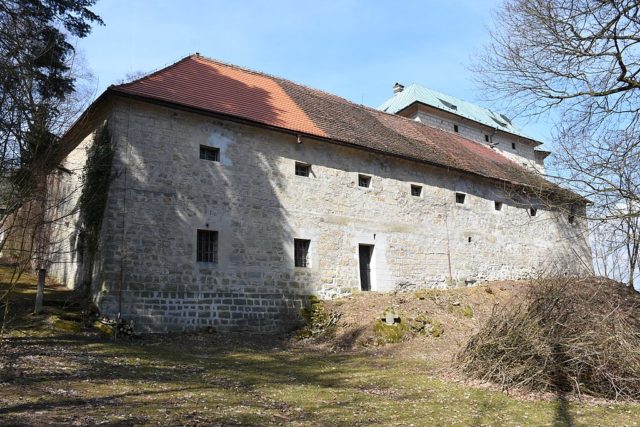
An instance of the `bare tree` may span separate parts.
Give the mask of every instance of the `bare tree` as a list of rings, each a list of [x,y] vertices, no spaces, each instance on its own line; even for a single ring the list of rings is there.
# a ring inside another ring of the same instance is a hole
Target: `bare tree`
[[[594,226],[599,227],[604,223],[611,225],[599,229],[612,233],[607,239],[626,255],[626,280],[633,290],[633,279],[637,271],[638,223],[640,210],[640,2],[619,0],[507,0],[497,12],[495,18],[496,28],[490,32],[491,42],[481,55],[475,71],[490,97],[505,100],[511,109],[524,114],[541,114],[552,111],[557,118],[555,138],[557,154],[548,171],[549,176],[592,201],[587,217]]]
[[[5,238],[1,244],[11,240],[11,251],[16,255],[18,275],[30,265],[39,270],[46,269],[46,256],[50,239],[50,213],[51,197],[48,186],[50,174],[57,168],[61,151],[58,137],[76,113],[79,90],[75,48],[71,43],[73,39],[85,37],[90,31],[92,24],[103,22],[89,9],[97,0],[0,0],[0,203],[5,212],[1,219]],[[4,305],[5,319],[7,311],[10,292],[0,296],[0,305]]]

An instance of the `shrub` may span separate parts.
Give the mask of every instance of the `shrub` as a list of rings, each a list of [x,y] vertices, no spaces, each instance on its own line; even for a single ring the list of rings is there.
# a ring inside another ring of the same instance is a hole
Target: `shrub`
[[[327,311],[323,302],[315,296],[312,295],[308,297],[308,305],[302,309],[300,313],[305,321],[305,325],[302,329],[298,331],[296,335],[298,339],[303,339],[322,334],[329,328],[334,326],[339,319],[339,315],[335,313]]]
[[[592,278],[586,279],[557,278],[537,280],[526,293],[522,303],[507,308],[495,309],[485,325],[467,344],[458,357],[462,369],[473,376],[500,383],[506,388],[522,386],[532,389],[560,393],[589,394],[593,396],[617,399],[640,399],[640,318],[640,296],[628,294],[626,288],[612,281]]]
[[[377,319],[374,324],[374,332],[376,339],[375,344],[380,345],[388,343],[397,343],[405,340],[409,338],[411,332],[411,328],[407,323],[401,322],[392,324],[388,324],[380,319]]]

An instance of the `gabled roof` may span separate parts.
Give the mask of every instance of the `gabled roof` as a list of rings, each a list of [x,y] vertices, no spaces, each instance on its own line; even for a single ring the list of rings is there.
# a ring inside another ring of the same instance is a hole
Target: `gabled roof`
[[[421,103],[474,121],[495,129],[535,141],[534,139],[526,135],[523,131],[513,124],[507,116],[452,96],[444,94],[417,84],[411,84],[384,102],[378,109],[382,111],[395,114],[401,111],[415,103]]]
[[[198,55],[191,55],[165,68],[130,83],[110,87],[106,93],[128,96],[214,115],[218,115],[320,139],[330,142],[344,144],[398,157],[410,159],[506,182],[536,187],[550,187],[551,183],[484,145],[409,119],[352,103],[342,98],[283,79],[205,58]]]

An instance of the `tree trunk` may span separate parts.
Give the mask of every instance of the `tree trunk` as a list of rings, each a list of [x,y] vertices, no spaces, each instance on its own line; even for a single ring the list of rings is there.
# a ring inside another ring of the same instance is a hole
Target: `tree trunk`
[[[34,314],[41,314],[43,306],[44,290],[45,281],[46,273],[46,269],[38,269],[38,277],[36,295],[35,307]]]

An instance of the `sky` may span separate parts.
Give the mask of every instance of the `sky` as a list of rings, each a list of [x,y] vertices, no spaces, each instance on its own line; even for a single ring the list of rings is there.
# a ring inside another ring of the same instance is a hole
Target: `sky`
[[[156,70],[194,53],[281,77],[338,95],[360,104],[376,107],[392,95],[392,86],[396,81],[406,85],[415,83],[509,114],[496,104],[485,101],[470,69],[477,54],[488,41],[488,28],[494,25],[491,12],[503,0],[431,0],[396,2],[382,1],[330,0],[309,2],[282,0],[259,1],[169,0],[99,0],[93,9],[103,20],[106,26],[96,27],[89,36],[78,41],[77,46],[97,80],[96,96],[110,85],[121,81],[131,74]],[[515,122],[530,135],[543,141],[549,141],[547,125],[516,118]]]

